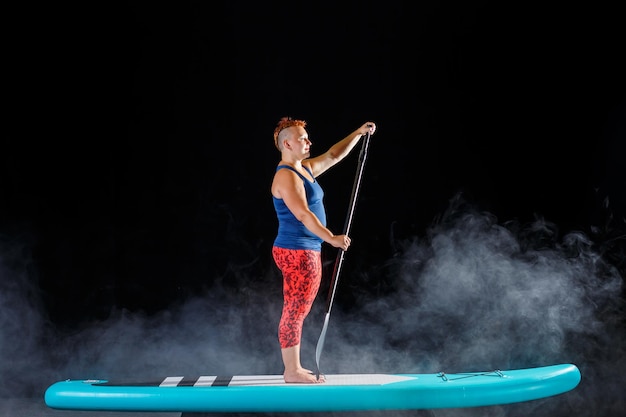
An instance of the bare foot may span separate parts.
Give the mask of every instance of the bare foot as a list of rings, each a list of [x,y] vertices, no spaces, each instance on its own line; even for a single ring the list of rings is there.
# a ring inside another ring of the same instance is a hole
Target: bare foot
[[[318,380],[317,376],[310,371],[302,368],[294,372],[284,373],[284,379],[286,383],[321,383],[325,382],[325,377],[322,375],[320,375]]]

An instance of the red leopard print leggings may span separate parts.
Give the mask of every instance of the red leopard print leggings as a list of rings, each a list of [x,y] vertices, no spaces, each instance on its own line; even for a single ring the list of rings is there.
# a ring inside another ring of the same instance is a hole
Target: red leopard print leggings
[[[278,337],[281,348],[288,348],[299,344],[301,339],[303,323],[310,310],[318,292],[322,275],[321,252],[312,250],[296,250],[273,247],[272,251],[273,259],[283,275],[283,308],[278,330]]]

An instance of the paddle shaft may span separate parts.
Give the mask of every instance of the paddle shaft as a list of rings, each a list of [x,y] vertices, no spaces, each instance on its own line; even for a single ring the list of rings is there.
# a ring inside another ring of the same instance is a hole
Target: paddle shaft
[[[344,259],[345,251],[340,249],[337,255],[331,280],[324,323],[316,348],[316,360],[317,370],[316,375],[319,380],[320,370],[319,363],[324,344],[331,311],[334,300],[337,287],[338,279]],[[353,185],[348,212],[344,228],[344,234],[349,235],[352,223],[357,198],[361,183],[362,176],[369,146],[371,133],[367,133],[361,147],[357,171]]]

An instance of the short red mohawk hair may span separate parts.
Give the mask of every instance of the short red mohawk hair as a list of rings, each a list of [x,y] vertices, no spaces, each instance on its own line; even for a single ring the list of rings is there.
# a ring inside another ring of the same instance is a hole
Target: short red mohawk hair
[[[278,143],[278,137],[281,131],[287,128],[294,126],[306,127],[306,122],[303,120],[297,120],[290,117],[282,117],[278,123],[274,131],[274,142],[276,147],[280,150]]]

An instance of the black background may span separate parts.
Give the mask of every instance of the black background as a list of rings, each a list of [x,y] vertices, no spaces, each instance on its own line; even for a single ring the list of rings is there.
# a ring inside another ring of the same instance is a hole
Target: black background
[[[624,29],[615,7],[546,3],[507,4],[486,1],[409,3],[368,1],[342,4],[304,3],[142,2],[15,9],[6,16],[13,21],[5,50],[5,125],[0,156],[0,225],[6,281],[16,270],[27,275],[29,300],[35,300],[46,324],[69,333],[119,311],[155,316],[218,284],[242,293],[251,281],[276,279],[269,251],[277,227],[268,189],[278,156],[272,142],[273,128],[282,115],[306,120],[315,155],[369,120],[377,122],[365,169],[342,284],[358,287],[363,271],[371,273],[402,252],[401,240],[424,237],[458,193],[503,223],[512,220],[524,224],[542,217],[554,223],[560,237],[577,230],[589,236],[624,277],[624,219],[626,215]],[[338,232],[343,226],[357,160],[357,151],[322,178],[330,227]],[[359,301],[340,291],[339,304],[347,307]],[[336,253],[325,247],[328,270]]]

